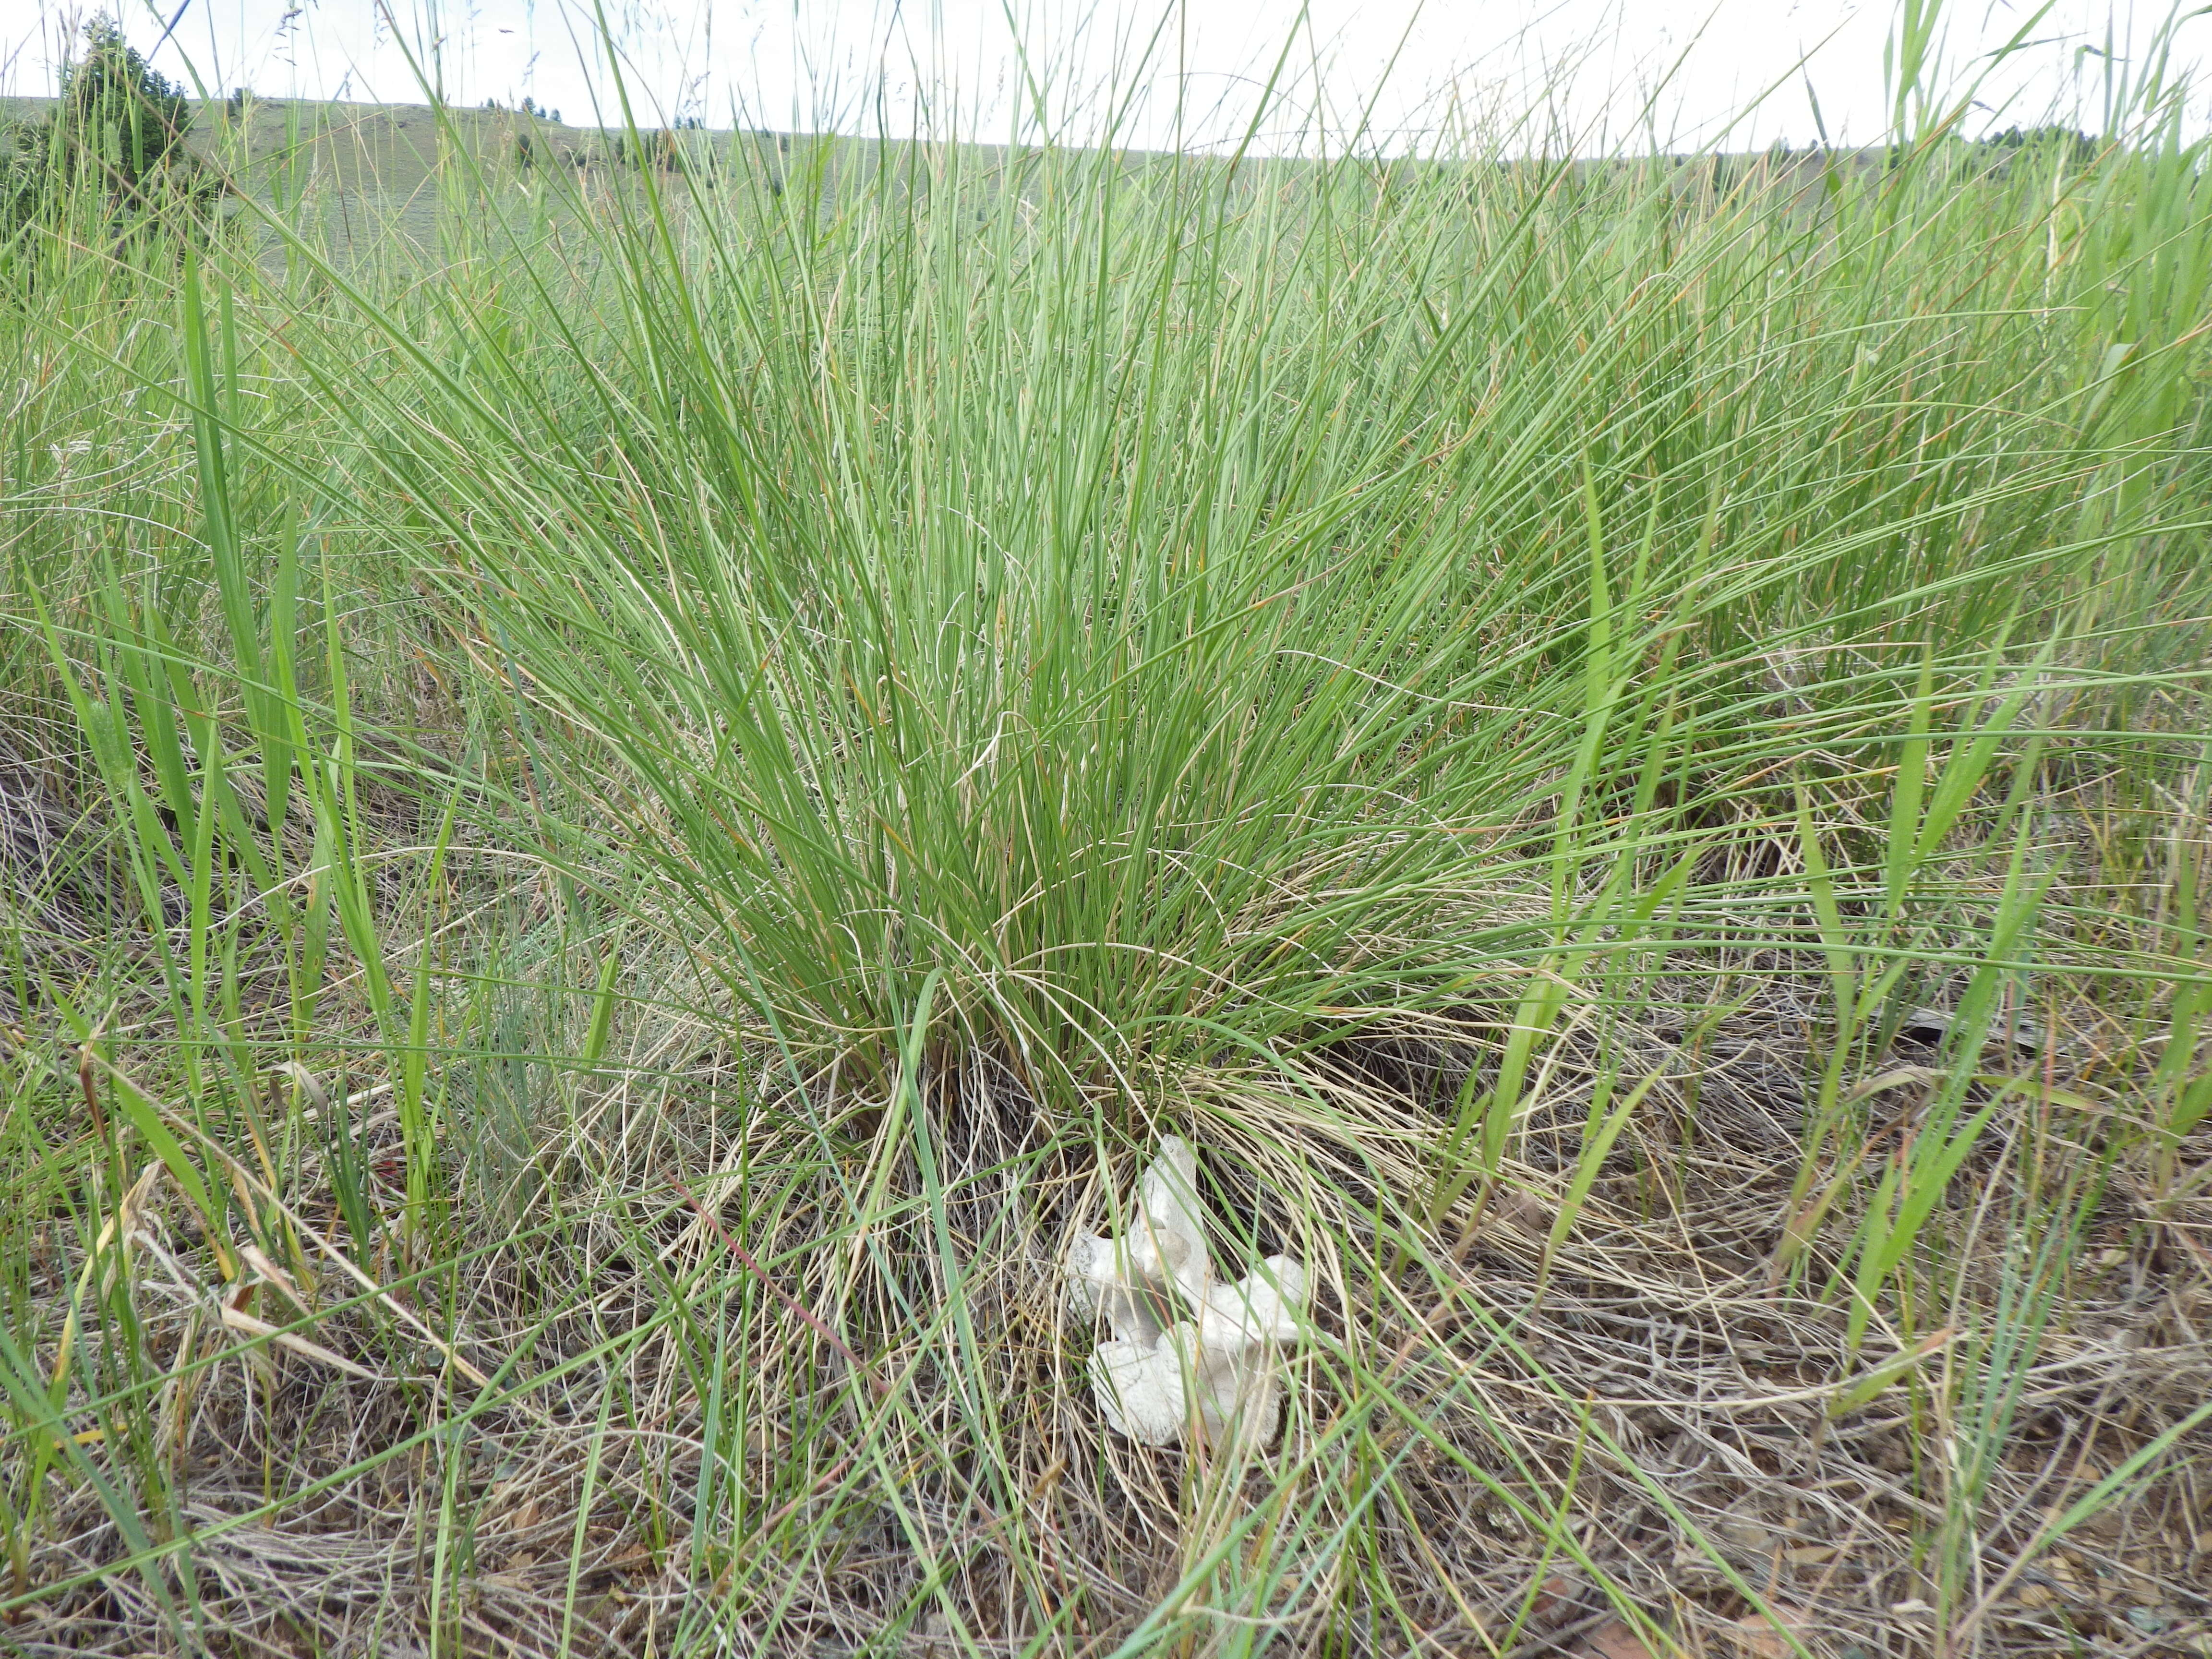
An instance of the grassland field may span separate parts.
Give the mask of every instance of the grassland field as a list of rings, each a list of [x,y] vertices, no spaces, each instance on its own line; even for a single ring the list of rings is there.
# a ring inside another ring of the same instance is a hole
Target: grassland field
[[[215,238],[131,233],[98,198],[23,244],[0,326],[0,1650],[27,1655],[1578,1655],[1612,1659],[2212,1655],[2212,203],[2204,145],[2152,96],[2114,138],[1988,155],[1933,118],[1866,156],[1546,161],[1497,134],[1419,162],[684,134],[682,166],[624,166],[592,134],[491,112],[257,103],[193,141],[239,183]],[[1079,1233],[1133,1234],[1132,1192],[1166,1135],[1197,1149],[1196,1202],[1224,1280],[1288,1255],[1311,1287],[1279,1352],[1280,1429],[1151,1448],[1109,1428],[1087,1369],[1101,1335],[1062,1265]]]

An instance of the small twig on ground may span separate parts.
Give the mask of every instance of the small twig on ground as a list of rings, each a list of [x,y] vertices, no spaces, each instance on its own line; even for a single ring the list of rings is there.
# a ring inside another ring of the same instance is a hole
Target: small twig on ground
[[[820,1317],[775,1283],[755,1257],[731,1234],[719,1218],[708,1210],[684,1183],[672,1180],[669,1185],[684,1198],[691,1209],[713,1229],[736,1259],[773,1295],[838,1352],[879,1400],[889,1393],[889,1387]]]

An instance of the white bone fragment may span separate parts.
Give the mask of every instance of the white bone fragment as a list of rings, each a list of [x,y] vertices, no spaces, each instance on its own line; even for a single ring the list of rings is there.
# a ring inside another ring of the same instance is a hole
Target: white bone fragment
[[[1140,1181],[1137,1224],[1130,1246],[1132,1263],[1153,1282],[1172,1281],[1194,1304],[1203,1302],[1211,1277],[1211,1267],[1196,1192],[1196,1159],[1194,1149],[1179,1136],[1163,1139],[1158,1156]]]
[[[1158,1299],[1134,1283],[1114,1242],[1086,1232],[1079,1232],[1066,1254],[1066,1272],[1073,1301],[1079,1315],[1105,1319],[1117,1343],[1149,1350],[1156,1344],[1163,1330],[1153,1310]]]
[[[1118,1340],[1100,1344],[1088,1366],[1094,1395],[1109,1428],[1146,1446],[1164,1447],[1175,1443],[1183,1433],[1188,1415],[1183,1364],[1172,1338],[1164,1335],[1151,1346]]]
[[[1304,1305],[1307,1287],[1302,1266],[1286,1256],[1275,1256],[1237,1285],[1212,1286],[1198,1324],[1191,1362],[1200,1385],[1197,1390],[1200,1422],[1210,1443],[1219,1446],[1237,1437],[1255,1447],[1273,1438],[1280,1413],[1277,1380],[1279,1345],[1294,1340],[1298,1334],[1295,1311]]]
[[[1255,1447],[1273,1437],[1280,1415],[1277,1375],[1279,1346],[1296,1341],[1308,1286],[1303,1266],[1287,1256],[1273,1256],[1237,1284],[1214,1283],[1195,1188],[1195,1154],[1185,1141],[1170,1136],[1140,1181],[1136,1215],[1123,1242],[1079,1232],[1068,1250],[1064,1270],[1078,1312],[1104,1319],[1115,1334],[1096,1350],[1088,1369],[1093,1392],[1109,1427],[1146,1445],[1172,1445],[1194,1425],[1206,1442],[1218,1446],[1234,1440]],[[1192,1316],[1164,1325],[1178,1296]]]
[[[1299,1334],[1296,1315],[1304,1305],[1308,1287],[1303,1266],[1287,1255],[1267,1257],[1254,1273],[1235,1285],[1212,1285],[1206,1297],[1201,1327],[1202,1340],[1211,1346],[1290,1342]]]

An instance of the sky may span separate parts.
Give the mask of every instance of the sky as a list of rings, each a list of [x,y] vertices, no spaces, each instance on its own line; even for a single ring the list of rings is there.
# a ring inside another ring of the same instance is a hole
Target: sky
[[[246,85],[262,96],[420,102],[427,79],[461,105],[530,99],[577,125],[620,122],[605,46],[611,40],[641,125],[681,118],[793,131],[956,131],[963,137],[1037,137],[1040,123],[1068,141],[1219,146],[1253,134],[1261,150],[1290,150],[1318,128],[1392,151],[1415,150],[1468,131],[1516,148],[1747,148],[1879,142],[1893,117],[1883,67],[1897,0],[599,0],[604,39],[591,0],[108,0],[130,36],[166,73],[217,91]],[[2102,131],[2112,83],[2145,74],[2167,7],[2101,0],[1964,0],[1944,9],[1936,82],[1971,99],[1966,131],[2056,121]],[[0,94],[50,93],[65,44],[92,8],[66,0],[0,0]],[[2173,63],[2191,74],[2212,46],[2212,15],[2176,27]],[[2191,93],[2191,131],[2208,130],[2206,97]]]

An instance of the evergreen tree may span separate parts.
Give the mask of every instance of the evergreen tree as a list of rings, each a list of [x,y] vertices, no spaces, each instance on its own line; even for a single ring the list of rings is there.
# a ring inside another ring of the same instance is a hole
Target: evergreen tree
[[[185,143],[192,118],[186,92],[151,67],[112,21],[100,18],[86,26],[83,52],[64,66],[60,97],[54,110],[40,120],[17,124],[0,137],[0,262],[13,263],[40,233],[57,234],[86,225],[87,214],[118,242],[140,237],[204,234],[215,227],[228,182]]]

